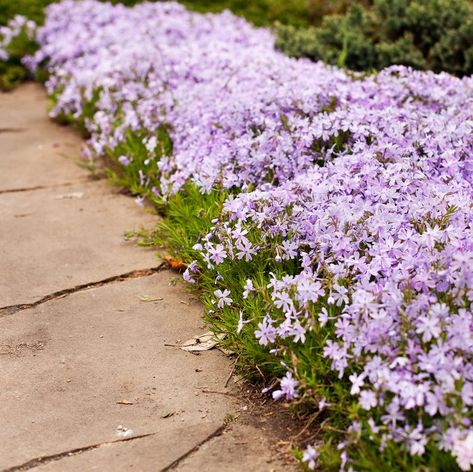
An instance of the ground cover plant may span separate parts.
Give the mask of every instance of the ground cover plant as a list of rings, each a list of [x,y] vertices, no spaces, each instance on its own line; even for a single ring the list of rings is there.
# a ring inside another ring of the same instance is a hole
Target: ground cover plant
[[[473,74],[473,3],[469,0],[373,0],[372,6],[353,5],[346,14],[323,17],[322,25],[296,28],[292,25],[281,25],[278,29],[277,47],[288,54],[297,57],[307,57],[356,70],[366,70],[379,69],[396,63],[411,66],[421,70],[430,69],[437,72],[444,71],[460,76]]]
[[[49,77],[46,83],[52,102],[51,116],[78,125],[89,138],[84,159],[106,159],[116,180],[136,193],[138,205],[150,198],[164,215],[156,234],[189,265],[183,277],[191,284],[198,286],[214,330],[226,334],[224,344],[236,352],[241,362],[263,378],[269,395],[312,412],[314,440],[298,454],[305,467],[326,470],[470,470],[473,463],[473,319],[471,308],[473,277],[472,191],[473,113],[473,79],[413,70],[396,65],[368,78],[318,63],[286,57],[273,49],[274,38],[267,29],[256,29],[232,14],[204,15],[189,12],[176,3],[142,4],[131,9],[93,1],[75,2],[68,0],[48,8],[45,25],[34,33],[40,49],[23,61],[32,71],[45,70]]]

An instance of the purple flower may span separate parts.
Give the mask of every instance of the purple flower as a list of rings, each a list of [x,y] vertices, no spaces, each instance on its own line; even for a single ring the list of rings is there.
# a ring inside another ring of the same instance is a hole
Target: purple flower
[[[244,238],[240,239],[242,240],[237,241],[236,246],[236,248],[240,251],[236,254],[238,259],[243,259],[243,258],[247,261],[251,261],[253,254],[254,256],[257,252],[256,250],[248,239]]]
[[[237,334],[240,334],[243,329],[244,325],[247,324],[251,322],[251,320],[244,320],[243,317],[243,313],[240,309],[239,315],[239,319],[237,327]]]
[[[135,199],[135,203],[139,206],[143,207],[144,206],[145,196],[137,196]]]
[[[326,397],[322,397],[318,404],[318,407],[320,411],[324,409],[328,404],[325,398]]]
[[[464,438],[458,437],[455,441],[453,445],[453,455],[456,457],[458,464],[463,471],[469,471],[473,465],[473,432],[469,432]]]
[[[306,463],[308,468],[311,470],[315,470],[316,461],[319,455],[316,449],[312,445],[308,445],[303,454],[302,461]]]
[[[297,387],[298,383],[293,377],[291,372],[287,372],[285,376],[280,380],[280,389],[273,391],[272,395],[274,400],[278,400],[284,396],[287,400],[291,400],[298,397]]]
[[[377,403],[377,400],[375,395],[374,392],[368,390],[365,390],[361,391],[359,403],[365,410],[369,410],[372,408],[376,407]]]
[[[223,292],[219,289],[218,289],[214,291],[214,293],[218,300],[217,299],[217,304],[218,308],[222,308],[226,305],[231,305],[233,301],[229,296],[231,292],[227,289],[224,289]]]
[[[119,157],[118,160],[122,165],[127,166],[132,162],[132,161],[133,160],[128,157],[123,155]]]
[[[243,298],[245,299],[248,298],[250,292],[254,291],[254,287],[253,283],[251,279],[247,279],[244,286]]]
[[[350,392],[353,395],[359,394],[361,388],[364,384],[364,380],[365,376],[364,374],[356,375],[357,374],[353,374],[349,376],[349,380],[352,382],[352,386]]]
[[[269,343],[274,343],[276,336],[276,330],[273,326],[273,323],[268,314],[263,320],[263,321],[258,324],[258,328],[255,332],[255,336],[259,341],[261,345],[265,346]]]
[[[187,282],[191,284],[193,284],[195,283],[195,279],[193,278],[191,274],[191,269],[190,271],[189,267],[184,271],[183,275],[183,279]]]
[[[216,246],[209,249],[210,259],[214,261],[217,265],[218,264],[222,263],[227,256],[227,252],[225,250],[224,246],[221,244],[217,244]]]

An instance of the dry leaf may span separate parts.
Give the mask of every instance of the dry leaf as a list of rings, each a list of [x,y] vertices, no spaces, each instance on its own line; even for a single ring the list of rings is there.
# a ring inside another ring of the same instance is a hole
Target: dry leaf
[[[214,348],[220,341],[224,339],[225,334],[220,334],[214,335],[212,332],[208,332],[201,335],[196,336],[182,344],[181,349],[185,351],[192,352],[206,351]]]
[[[168,418],[174,416],[176,412],[174,411],[168,411],[170,412],[166,412],[161,415],[161,418]]]
[[[84,192],[72,192],[70,193],[62,194],[55,197],[57,199],[80,199],[84,196]]]
[[[220,351],[227,356],[231,356],[236,354],[236,352],[229,349],[221,348],[223,347],[218,347],[219,351]]]
[[[174,258],[170,256],[166,256],[165,258],[164,256],[164,260],[172,270],[179,271],[187,269],[187,265],[182,261]]]

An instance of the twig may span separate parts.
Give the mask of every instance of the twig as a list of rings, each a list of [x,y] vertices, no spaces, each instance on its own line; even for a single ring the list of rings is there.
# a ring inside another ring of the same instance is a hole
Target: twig
[[[266,378],[262,372],[258,365],[255,365],[255,366],[257,370],[261,376],[262,379],[264,380]]]
[[[239,355],[235,360],[233,364],[232,368],[228,376],[224,385],[225,389],[227,387],[230,380],[233,375],[234,371],[235,371],[236,365],[239,359]]]
[[[237,397],[238,396],[230,392],[226,392],[214,390],[201,389],[202,394],[203,393],[212,394],[218,394],[230,396],[235,397]]]
[[[291,440],[294,441],[301,437],[318,417],[320,412],[319,412],[315,414],[309,419],[309,420],[300,432],[294,436],[291,437]]]

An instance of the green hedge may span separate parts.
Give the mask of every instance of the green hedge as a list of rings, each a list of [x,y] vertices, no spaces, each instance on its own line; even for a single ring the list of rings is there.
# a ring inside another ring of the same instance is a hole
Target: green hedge
[[[326,16],[320,26],[297,29],[291,25],[278,25],[276,47],[292,56],[310,58],[360,71],[378,69],[394,64],[408,65],[421,70],[447,71],[458,76],[471,75],[473,71],[473,3],[467,0],[374,0],[372,6],[368,8],[354,4],[345,15]]]
[[[3,25],[7,23],[9,19],[18,14],[26,16],[30,19],[40,23],[43,19],[44,15],[44,8],[49,4],[53,2],[53,0],[0,0],[0,24]]]

